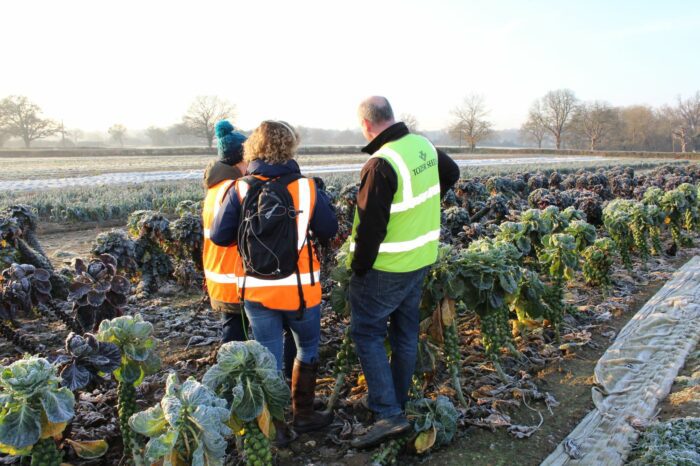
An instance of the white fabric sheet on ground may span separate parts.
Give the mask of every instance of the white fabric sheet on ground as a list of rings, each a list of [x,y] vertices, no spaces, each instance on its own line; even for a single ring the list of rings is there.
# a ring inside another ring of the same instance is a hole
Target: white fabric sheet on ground
[[[658,403],[668,395],[674,380],[689,354],[696,346],[700,337],[700,257],[696,256],[685,264],[663,288],[649,300],[620,332],[614,342],[597,363],[595,370],[596,384],[591,392],[595,407],[559,445],[553,453],[543,462],[541,466],[578,465],[601,465],[612,466],[624,464],[638,433],[633,426],[638,423],[646,423],[655,416]]]

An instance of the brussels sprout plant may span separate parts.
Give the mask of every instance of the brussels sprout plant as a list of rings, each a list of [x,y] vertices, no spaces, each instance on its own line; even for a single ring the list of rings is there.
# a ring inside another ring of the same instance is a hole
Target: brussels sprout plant
[[[217,353],[217,362],[204,374],[202,382],[219,396],[227,400],[229,405],[231,421],[235,426],[236,435],[242,436],[248,464],[255,464],[259,461],[263,464],[271,464],[269,437],[262,435],[260,431],[270,433],[270,438],[275,429],[270,426],[270,418],[284,420],[284,410],[290,401],[290,390],[277,368],[274,356],[264,347],[253,340],[244,342],[231,342],[223,344]],[[267,412],[270,416],[260,416]]]
[[[116,260],[117,266],[117,270],[128,275],[134,275],[137,271],[137,265],[135,259],[136,253],[135,251],[136,247],[134,242],[123,229],[115,229],[108,232],[100,233],[96,238],[92,248],[92,254],[98,257],[104,254],[109,254]]]
[[[149,322],[145,322],[140,315],[119,317],[101,322],[97,336],[97,341],[115,344],[121,352],[121,361],[119,366],[112,372],[119,383],[118,389],[119,403],[118,407],[119,423],[124,445],[124,457],[126,461],[132,461],[132,453],[139,451],[138,439],[131,431],[128,420],[137,411],[135,387],[141,383],[146,375],[154,374],[160,367],[160,360],[155,351],[156,342],[152,335],[154,327]]]
[[[398,463],[397,458],[401,451],[409,444],[416,453],[421,454],[448,444],[451,442],[456,432],[459,413],[450,400],[446,396],[438,395],[436,399],[423,398],[409,401],[406,405],[406,415],[413,426],[413,432],[407,434],[402,437],[385,442],[371,458],[371,465],[393,465]]]
[[[147,464],[153,464],[162,459],[165,465],[187,464],[192,465],[223,466],[225,457],[227,444],[225,437],[231,434],[231,430],[226,424],[229,418],[229,412],[226,401],[216,396],[214,392],[191,377],[183,383],[179,382],[175,373],[171,373],[166,380],[165,394],[159,403],[144,411],[133,414],[129,419],[129,425],[134,432],[149,438],[143,453]]]
[[[97,259],[91,260],[87,265],[80,259],[75,260],[75,280],[70,286],[70,292],[68,299],[73,302],[74,315],[85,330],[92,330],[97,328],[102,320],[116,317],[122,314],[122,308],[126,305],[131,286],[129,281],[124,277],[116,274],[117,262],[113,257],[107,254],[103,254]]]
[[[45,269],[38,269],[29,264],[13,264],[1,272],[0,279],[0,334],[20,348],[35,353],[39,352],[38,347],[25,335],[21,335],[13,328],[18,326],[16,319],[18,312],[29,313],[35,308],[44,313],[50,312],[43,306],[51,300],[51,285],[49,281],[50,274]]]
[[[559,328],[565,309],[563,300],[564,296],[564,283],[572,279],[578,267],[578,257],[576,251],[576,243],[573,235],[561,233],[554,233],[543,238],[543,248],[539,257],[547,273],[552,280],[552,285],[545,297],[548,305],[544,317],[549,320],[554,328],[557,341],[559,338]]]
[[[612,239],[615,242],[616,248],[621,257],[624,266],[630,271],[632,267],[630,252],[634,244],[634,240],[630,226],[632,222],[628,206],[630,201],[619,199],[610,202],[603,210],[605,228]]]
[[[587,284],[594,286],[602,286],[605,291],[612,285],[610,274],[610,270],[613,263],[614,243],[608,238],[602,238],[595,241],[593,245],[587,247],[583,252],[582,270],[584,278]]]
[[[140,274],[140,281],[138,289],[139,294],[146,294],[156,291],[158,287],[172,276],[174,269],[171,257],[165,253],[171,238],[170,223],[160,212],[139,210],[132,213],[129,217],[127,225],[130,234],[135,240],[135,252],[136,260]]]
[[[71,332],[65,340],[65,354],[58,357],[55,364],[62,368],[60,374],[62,385],[73,391],[83,389],[93,382],[99,381],[104,374],[110,373],[120,367],[121,361],[121,353],[117,345],[113,343],[98,341],[96,337],[89,333],[81,336]]]
[[[61,463],[62,455],[57,449],[54,440],[54,436],[60,436],[69,421],[73,418],[75,401],[73,393],[68,389],[59,386],[60,380],[56,373],[56,367],[49,363],[46,359],[34,356],[28,356],[0,369],[0,398],[3,408],[0,412],[0,451],[15,455],[32,455],[32,464],[57,466]]]

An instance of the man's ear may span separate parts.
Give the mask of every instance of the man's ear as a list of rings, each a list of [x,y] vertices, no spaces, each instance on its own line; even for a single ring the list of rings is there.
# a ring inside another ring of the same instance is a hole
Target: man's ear
[[[360,122],[360,123],[362,127],[365,132],[369,133],[371,129],[371,124],[369,120],[362,118]]]

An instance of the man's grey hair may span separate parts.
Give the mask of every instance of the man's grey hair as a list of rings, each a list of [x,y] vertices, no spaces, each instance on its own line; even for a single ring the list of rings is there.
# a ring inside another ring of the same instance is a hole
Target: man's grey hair
[[[368,121],[373,124],[378,124],[394,120],[394,114],[391,106],[389,102],[385,97],[377,96],[373,96],[363,101],[360,105],[358,111],[359,117]]]

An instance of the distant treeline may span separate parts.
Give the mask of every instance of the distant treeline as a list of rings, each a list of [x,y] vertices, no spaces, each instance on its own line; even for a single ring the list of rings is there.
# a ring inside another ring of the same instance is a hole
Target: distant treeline
[[[529,147],[583,150],[662,152],[692,152],[700,150],[700,91],[685,98],[679,96],[674,104],[655,107],[645,105],[615,106],[603,101],[580,101],[571,89],[558,89],[547,93],[532,104],[526,120],[519,129],[493,130],[494,124],[488,117],[490,111],[483,96],[471,95],[451,111],[451,121],[447,128],[431,131],[421,127],[419,118],[411,114],[401,114],[397,119],[405,122],[412,131],[425,135],[435,144],[465,146],[473,150],[479,147]],[[0,146],[49,147],[112,147],[116,146],[186,147],[189,154],[193,153],[190,147],[205,145],[209,148],[215,147],[215,123],[224,118],[235,122],[235,105],[216,96],[197,96],[184,114],[180,122],[167,127],[152,126],[145,129],[130,129],[117,122],[103,132],[88,133],[76,128],[70,129],[57,120],[43,117],[40,107],[26,97],[13,95],[0,99]],[[362,146],[365,142],[358,128],[341,130],[297,126],[302,146]]]
[[[487,155],[492,154],[533,155],[588,155],[606,157],[620,157],[640,159],[657,159],[661,158],[674,159],[696,160],[700,159],[700,153],[692,152],[632,151],[568,149],[536,148],[479,147],[473,150],[453,145],[442,145],[438,144],[437,147],[451,154]],[[86,157],[109,156],[156,156],[193,155],[212,156],[216,154],[216,149],[203,147],[173,147],[151,148],[87,148],[80,147],[68,149],[0,149],[0,157]],[[319,145],[315,146],[303,146],[298,149],[298,153],[302,155],[326,155],[331,154],[344,155],[361,153],[362,145]]]

